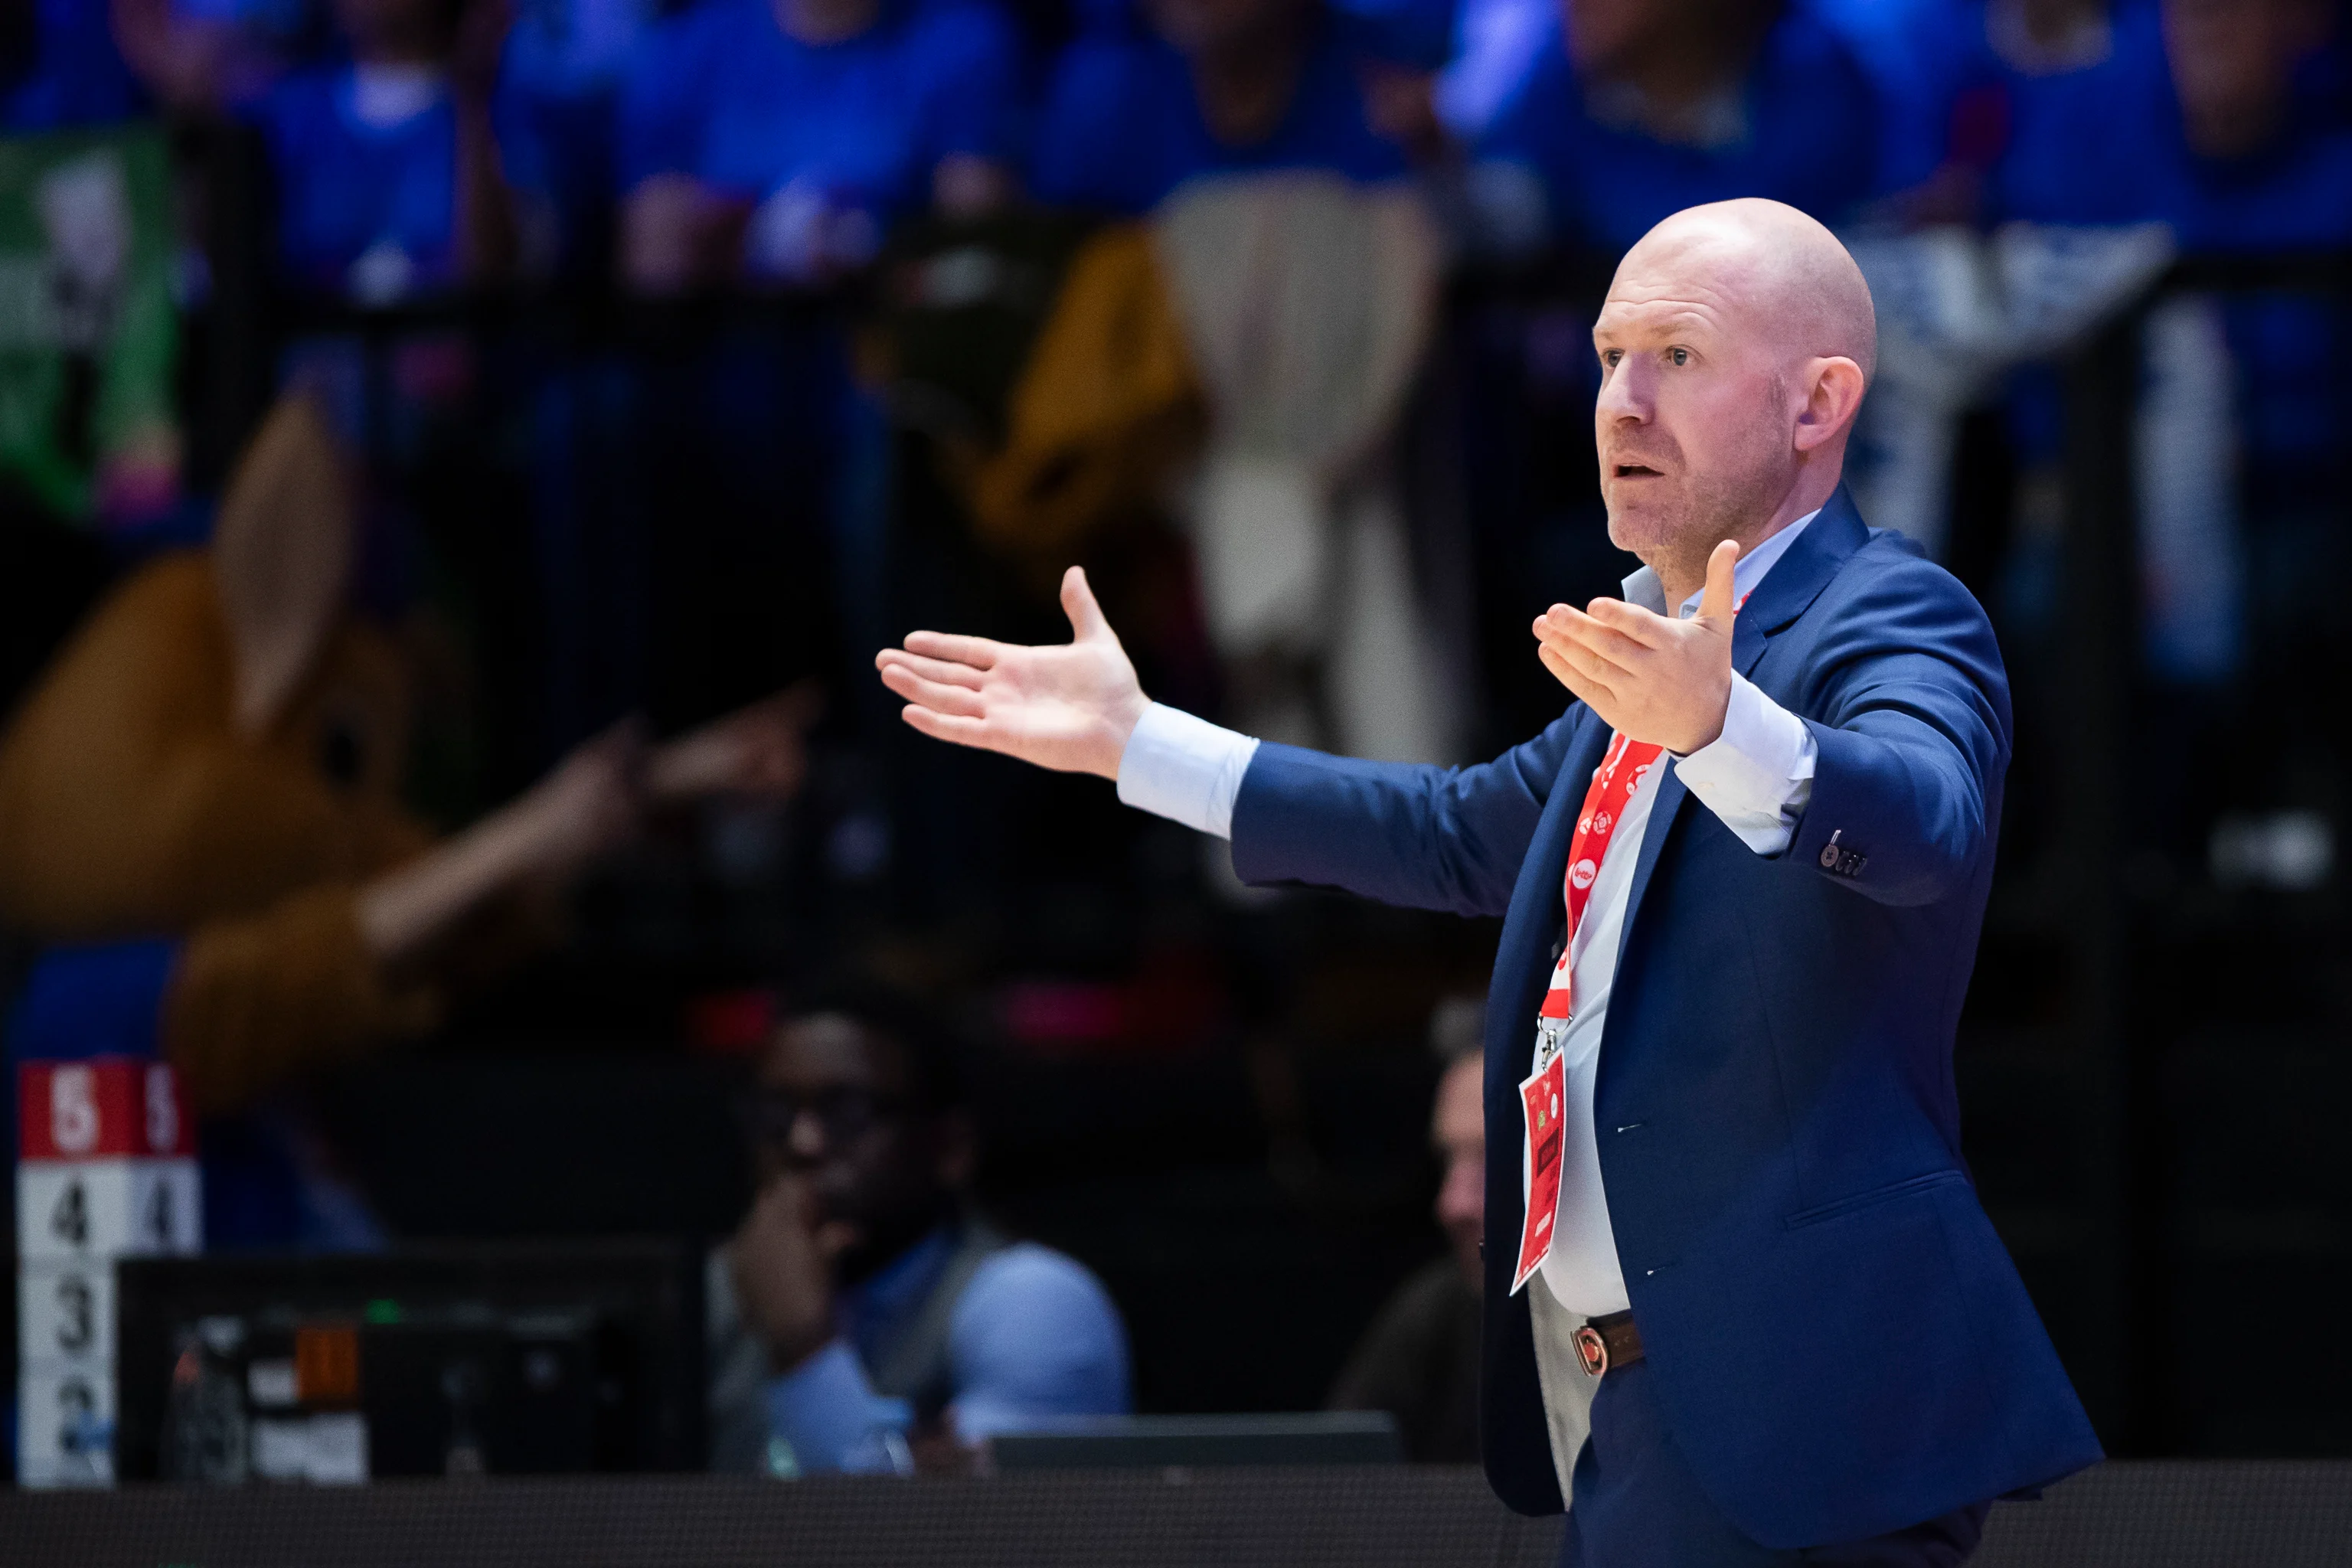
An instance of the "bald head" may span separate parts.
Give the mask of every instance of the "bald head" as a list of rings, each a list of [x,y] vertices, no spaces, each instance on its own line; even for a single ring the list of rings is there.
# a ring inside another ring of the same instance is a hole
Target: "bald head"
[[[1690,207],[1662,220],[1626,254],[1610,294],[1695,286],[1718,290],[1737,315],[1740,330],[1774,345],[1793,363],[1816,356],[1852,359],[1868,378],[1874,371],[1876,336],[1874,308],[1865,279],[1849,251],[1823,224],[1791,205],[1759,198],[1745,198]]]
[[[1850,254],[1827,228],[1792,206],[1745,198],[1686,209],[1656,225],[1622,259],[1594,331],[1604,378],[1596,410],[1596,438],[1612,539],[1657,570],[1671,594],[1686,582],[1695,592],[1709,550],[1727,538],[1748,548],[1824,503],[1840,479],[1847,437],[1875,361],[1875,320],[1868,288]]]

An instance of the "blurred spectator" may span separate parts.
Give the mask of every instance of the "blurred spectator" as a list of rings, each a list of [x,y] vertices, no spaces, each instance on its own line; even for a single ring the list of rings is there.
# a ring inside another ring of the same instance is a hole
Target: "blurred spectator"
[[[618,153],[624,279],[642,292],[667,293],[740,275],[771,280],[815,281],[870,260],[895,218],[929,207],[962,215],[986,210],[1008,195],[1014,153],[1017,47],[1008,22],[981,0],[709,0],[657,30],[624,90]]]
[[[759,1197],[731,1243],[711,1257],[709,1281],[713,1468],[786,1476],[839,1470],[881,1472],[965,1468],[973,1444],[1055,1417],[1126,1413],[1129,1399],[1126,1339],[1117,1310],[1093,1276],[1071,1258],[1036,1245],[1010,1242],[972,1212],[968,1195],[977,1151],[950,1047],[936,1021],[890,997],[870,997],[803,1016],[782,1027],[759,1067],[751,1121]]]
[[[11,0],[0,9],[0,131],[14,132],[40,132],[120,121],[135,116],[144,106],[144,95],[115,44],[104,0]]]
[[[1778,198],[1833,224],[1843,221],[1874,186],[1879,120],[1872,87],[1849,48],[1813,16],[1764,0],[1575,0],[1566,5],[1561,42],[1549,49],[1477,149],[1479,198],[1491,242],[1507,251],[1565,238],[1619,253],[1665,216],[1694,204],[1744,195]]]
[[[264,131],[277,183],[279,260],[298,286],[373,304],[509,277],[521,260],[523,226],[515,190],[530,186],[531,154],[499,84],[503,41],[511,15],[503,0],[336,0],[335,14],[351,47],[350,64],[299,71],[272,87],[250,110]]]
[[[2095,27],[2087,22],[2074,69],[2002,69],[2009,133],[1987,175],[1988,219],[2059,224],[2166,223],[2188,252],[2323,251],[2352,245],[2352,133],[2333,89],[2332,8],[2327,0],[2124,0]],[[2224,300],[2176,297],[2159,307],[2147,330],[2150,383],[2143,405],[2142,543],[2148,654],[2158,675],[2189,686],[2211,686],[2238,673],[2247,652],[2246,591],[2268,602],[2259,619],[2284,623],[2298,584],[2320,581],[2340,569],[2340,528],[2331,520],[2345,476],[2344,310],[2307,296],[2251,292]],[[2011,433],[2027,472],[2054,469],[2062,452],[2055,381],[2028,374],[2011,400]]]
[[[112,31],[130,67],[158,103],[182,114],[201,115],[250,104],[297,59],[316,51],[326,9],[310,0],[110,0]]]
[[[1475,1463],[1479,1457],[1478,1413],[1483,1268],[1485,1152],[1483,1090],[1484,1005],[1476,997],[1456,997],[1441,1005],[1432,1022],[1432,1045],[1444,1067],[1434,1098],[1431,1139],[1444,1169],[1433,1211],[1450,1248],[1407,1279],[1376,1315],[1333,1387],[1329,1403],[1334,1409],[1384,1410],[1396,1416],[1410,1460],[1419,1463]]]
[[[1148,211],[1182,182],[1202,174],[1292,169],[1324,169],[1361,182],[1393,178],[1408,170],[1404,147],[1381,129],[1350,19],[1336,16],[1313,0],[1148,0],[1149,34],[1103,33],[1076,43],[1061,62],[1041,125],[1032,177],[1034,194],[1045,201],[1131,215]],[[1370,81],[1394,82],[1374,69]]]

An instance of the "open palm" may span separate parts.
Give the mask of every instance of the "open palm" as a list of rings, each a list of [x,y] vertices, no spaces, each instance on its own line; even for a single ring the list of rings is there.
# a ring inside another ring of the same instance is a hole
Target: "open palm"
[[[1060,599],[1073,626],[1074,641],[1064,646],[1027,647],[962,636],[920,631],[909,635],[903,648],[884,649],[876,658],[884,685],[908,701],[901,716],[915,729],[936,739],[1001,752],[1056,771],[1089,772],[1115,780],[1127,741],[1148,704],[1130,661],[1091,593],[1082,569],[1073,566],[1064,576]]]

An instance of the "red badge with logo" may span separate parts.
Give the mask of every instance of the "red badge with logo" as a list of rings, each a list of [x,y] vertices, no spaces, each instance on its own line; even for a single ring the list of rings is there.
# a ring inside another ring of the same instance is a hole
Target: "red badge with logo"
[[[1548,1258],[1552,1247],[1559,1204],[1564,1147],[1564,1065],[1557,1054],[1519,1086],[1524,1115],[1523,1167],[1528,1176],[1525,1218],[1511,1291],[1516,1294]]]

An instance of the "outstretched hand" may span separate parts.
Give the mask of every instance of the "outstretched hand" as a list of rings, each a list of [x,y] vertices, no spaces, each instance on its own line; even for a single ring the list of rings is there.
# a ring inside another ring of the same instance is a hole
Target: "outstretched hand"
[[[709,723],[653,750],[645,759],[644,791],[650,804],[667,806],[721,795],[782,801],[797,792],[807,773],[806,734],[823,710],[823,694],[814,681],[804,680],[785,690]]]
[[[1740,551],[1736,542],[1726,540],[1711,553],[1698,614],[1690,620],[1673,619],[1615,599],[1596,598],[1585,611],[1558,604],[1533,623],[1540,659],[1556,678],[1612,728],[1636,742],[1655,743],[1685,755],[1713,742],[1722,732],[1730,691],[1732,636],[1736,609],[1734,566]]]
[[[1131,663],[1099,608],[1081,568],[1072,566],[1064,577],[1060,598],[1075,634],[1068,645],[1026,647],[923,630],[909,634],[904,647],[881,650],[875,660],[884,684],[908,702],[901,715],[913,729],[940,740],[1000,752],[1056,771],[1091,773],[1115,780],[1126,744],[1148,704]]]

